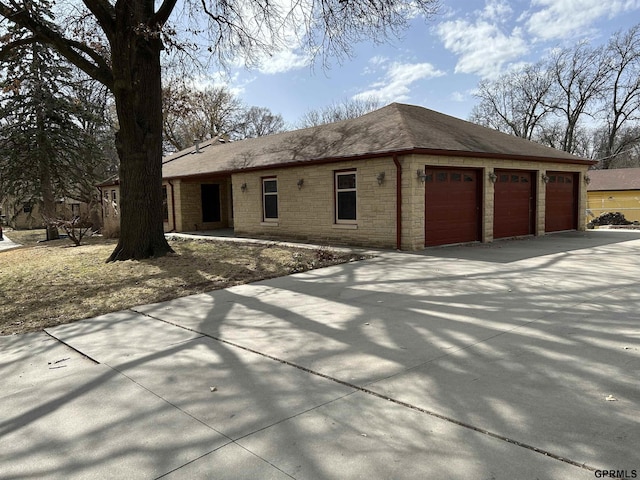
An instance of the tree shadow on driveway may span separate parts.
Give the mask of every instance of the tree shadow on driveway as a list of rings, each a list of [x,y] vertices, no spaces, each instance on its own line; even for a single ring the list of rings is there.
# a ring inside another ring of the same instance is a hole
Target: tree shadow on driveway
[[[144,462],[141,472],[201,476],[227,468],[242,473],[250,458],[265,472],[297,478],[448,478],[593,478],[592,468],[637,468],[639,397],[637,389],[640,343],[639,241],[608,242],[505,262],[453,257],[448,249],[434,249],[423,254],[387,253],[377,258],[161,303],[53,329],[51,333],[110,368],[83,386],[48,395],[0,423],[0,431],[9,441],[66,405],[109,387],[114,377],[129,379],[150,407],[125,409],[113,424],[153,432],[149,422],[168,413],[149,399],[154,398],[184,420],[194,421],[208,432],[191,436],[176,423],[175,451],[152,442],[140,457],[130,458],[108,434],[120,431],[108,422],[75,436],[76,442],[91,442],[100,453],[92,465],[111,465],[115,458],[128,465]],[[27,462],[52,443],[34,441],[7,449],[17,461]],[[219,455],[230,447],[244,453],[244,462],[223,463]],[[81,460],[58,459],[59,472],[72,473]],[[61,451],[74,448],[70,437],[61,442],[48,438]],[[595,259],[605,254],[609,269],[593,270]],[[157,433],[161,441],[171,423]],[[99,450],[95,437],[107,439]],[[147,467],[156,460],[158,470]]]

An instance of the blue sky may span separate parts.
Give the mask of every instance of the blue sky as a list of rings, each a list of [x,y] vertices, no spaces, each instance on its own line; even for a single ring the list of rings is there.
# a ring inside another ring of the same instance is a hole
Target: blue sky
[[[553,48],[587,41],[597,45],[605,43],[614,32],[627,29],[640,21],[640,0],[481,0],[463,1],[441,0],[439,13],[430,19],[419,17],[413,19],[401,39],[392,39],[383,45],[365,42],[355,46],[353,57],[343,59],[342,63],[333,62],[330,69],[323,69],[321,65],[311,67],[292,41],[290,49],[280,51],[255,69],[232,68],[223,82],[247,104],[265,107],[283,116],[286,122],[292,126],[309,110],[361,96],[374,95],[385,105],[394,101],[419,105],[464,119],[468,118],[474,103],[473,90],[481,79],[493,77],[511,67],[526,62],[535,62]]]

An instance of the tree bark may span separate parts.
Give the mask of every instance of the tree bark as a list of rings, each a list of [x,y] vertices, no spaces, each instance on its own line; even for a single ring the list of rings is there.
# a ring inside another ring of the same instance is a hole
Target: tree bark
[[[36,142],[34,149],[38,162],[40,189],[42,198],[41,209],[41,215],[44,221],[46,232],[46,241],[60,239],[58,228],[52,222],[56,216],[55,206],[56,207],[54,188],[52,184],[50,158],[51,153],[47,136],[47,131],[46,120],[47,114],[45,110],[46,95],[44,94],[43,77],[43,66],[41,62],[40,53],[41,46],[34,44],[32,52],[32,67],[36,82],[33,94],[35,102]]]
[[[160,55],[162,43],[157,33],[146,29],[145,25],[153,10],[153,2],[118,2],[116,9],[116,23],[120,25],[112,40],[112,68],[114,79],[114,92],[119,123],[119,131],[116,136],[116,146],[120,160],[120,214],[121,232],[119,242],[107,261],[150,258],[162,256],[172,251],[164,235],[162,212],[162,156],[162,99]]]

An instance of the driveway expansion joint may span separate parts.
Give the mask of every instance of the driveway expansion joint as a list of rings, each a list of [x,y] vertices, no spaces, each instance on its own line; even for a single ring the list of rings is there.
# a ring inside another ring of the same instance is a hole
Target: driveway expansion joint
[[[51,333],[47,329],[43,329],[44,333],[56,341],[68,348],[76,352],[83,357],[97,365],[102,363],[80,350],[76,348],[57,337]]]
[[[454,418],[378,393],[365,387],[356,385],[291,362],[215,336],[156,317],[148,313],[132,310],[149,318],[193,333],[197,333],[205,337],[210,338],[219,342],[263,357],[297,369],[310,374],[353,389],[360,392],[430,416],[444,421],[476,432],[507,443],[582,469],[595,472],[598,468],[560,456],[551,452],[508,437],[458,420]],[[539,320],[537,319],[514,328],[516,329]],[[500,332],[494,336],[502,335],[507,332]],[[334,399],[326,403],[330,403],[338,399]],[[356,392],[350,392],[347,396]]]

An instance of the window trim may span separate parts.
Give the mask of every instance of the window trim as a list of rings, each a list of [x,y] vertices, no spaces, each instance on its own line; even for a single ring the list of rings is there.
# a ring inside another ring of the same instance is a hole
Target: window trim
[[[261,178],[262,200],[262,223],[277,223],[279,220],[279,192],[278,181],[277,176],[270,176]],[[271,196],[275,197],[276,201],[276,217],[267,217],[266,206],[266,197]],[[265,182],[270,182],[275,181],[276,188],[276,192],[265,192]]]
[[[358,221],[358,214],[357,189],[358,185],[357,174],[357,169],[334,170],[334,225],[357,225]],[[351,191],[355,192],[356,197],[355,206],[355,219],[338,219],[339,203],[339,198],[338,194],[341,192],[351,192]],[[338,177],[342,175],[354,175],[355,181],[355,187],[346,189],[338,189]]]

